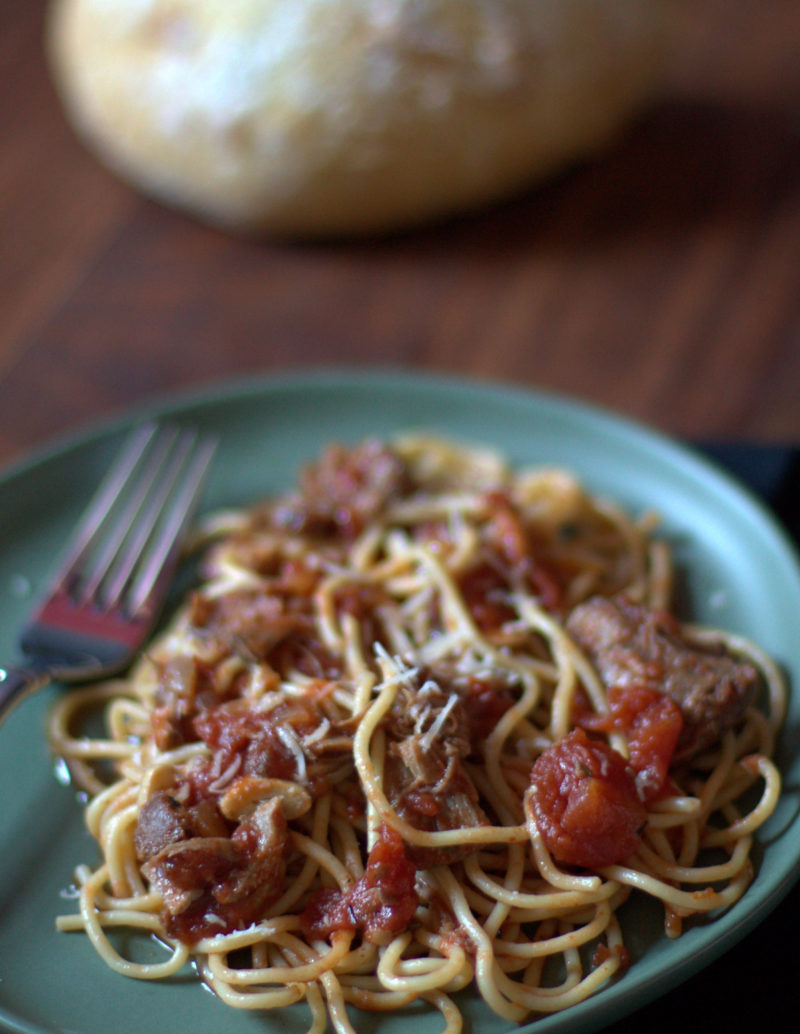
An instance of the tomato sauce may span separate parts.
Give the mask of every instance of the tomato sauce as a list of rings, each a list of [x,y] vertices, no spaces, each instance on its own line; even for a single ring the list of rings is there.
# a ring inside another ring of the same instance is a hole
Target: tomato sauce
[[[551,612],[559,610],[563,602],[564,591],[556,572],[537,555],[539,551],[533,532],[525,524],[521,515],[509,497],[501,492],[488,493],[487,502],[491,511],[491,527],[494,533],[495,545],[503,562],[521,578],[533,594],[538,597],[543,607]]]
[[[174,914],[166,910],[162,911],[161,917],[168,934],[190,945],[205,937],[211,937],[243,929],[262,918],[265,907],[264,901],[260,897],[221,904],[210,889],[194,890],[198,895],[195,899],[184,911]],[[213,875],[221,881],[229,876],[231,870],[220,867],[219,872]]]
[[[289,780],[297,778],[297,762],[293,753],[280,737],[278,730],[280,723],[289,723],[288,707],[283,704],[268,712],[257,712],[249,709],[227,708],[223,707],[203,712],[194,719],[195,731],[211,750],[214,756],[214,764],[199,765],[191,774],[198,780],[202,773],[211,781],[228,767],[238,758],[240,762],[239,774],[265,776]]]
[[[418,900],[414,885],[416,869],[406,854],[402,839],[398,833],[382,825],[379,838],[369,855],[364,874],[348,892],[327,888],[314,893],[300,918],[303,931],[309,938],[322,939],[339,930],[359,932],[369,941],[380,943],[408,927],[417,908]]]
[[[504,715],[515,704],[515,698],[509,690],[501,687],[491,681],[474,677],[468,680],[467,691],[464,697],[464,705],[468,716],[471,750],[476,755],[482,754],[482,745]]]
[[[604,742],[590,739],[584,730],[576,729],[542,753],[533,765],[531,803],[537,826],[549,851],[555,860],[566,865],[597,869],[623,861],[637,848],[647,813],[638,794],[633,772],[623,757]]]
[[[482,563],[464,573],[457,582],[459,590],[475,623],[482,632],[490,633],[498,630],[506,623],[515,619],[515,611],[505,600],[509,589],[508,584],[495,567],[487,563]]]
[[[625,734],[628,743],[631,768],[636,772],[636,785],[644,802],[655,800],[665,792],[671,763],[684,724],[681,709],[675,700],[666,694],[644,686],[611,687],[608,696],[611,713],[603,716],[589,715],[581,717],[580,724],[585,728],[606,732],[619,731]]]
[[[621,945],[616,945],[612,948],[603,943],[599,943],[596,947],[592,955],[592,965],[595,969],[609,959],[616,957],[619,962],[619,974],[624,973],[630,966],[632,961],[629,953],[625,947]]]
[[[192,944],[201,938],[242,929],[261,919],[268,904],[278,896],[282,890],[284,869],[282,859],[285,849],[285,822],[282,822],[268,857],[264,857],[257,830],[240,824],[225,847],[209,839],[205,849],[185,851],[160,859],[157,864],[161,877],[176,890],[190,892],[193,899],[186,908],[175,913],[162,909],[162,919],[168,933],[186,943]],[[254,886],[247,887],[248,879]],[[241,883],[246,889],[238,889]]]

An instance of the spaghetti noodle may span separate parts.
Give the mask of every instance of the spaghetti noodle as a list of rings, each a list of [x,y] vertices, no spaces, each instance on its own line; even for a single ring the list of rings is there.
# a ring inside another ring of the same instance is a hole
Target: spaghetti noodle
[[[85,817],[104,857],[98,869],[79,869],[80,911],[57,921],[61,930],[83,930],[112,970],[141,979],[166,979],[192,959],[202,979],[231,1007],[272,1010],[304,1000],[310,1012],[310,1031],[353,1031],[348,1006],[393,1011],[420,999],[441,1012],[447,1034],[462,1029],[454,994],[470,985],[499,1016],[515,1021],[567,1008],[597,991],[630,963],[617,910],[632,892],[662,902],[667,936],[677,936],[687,918],[724,909],[741,897],[752,877],[751,839],[777,803],[781,779],[770,757],[785,708],[784,686],[773,662],[743,639],[680,623],[670,612],[671,561],[648,516],[634,520],[557,468],[512,472],[497,455],[424,437],[331,448],[302,474],[297,490],[244,512],[218,515],[203,528],[206,550],[204,582],[127,678],[64,696],[52,715],[51,743],[90,798]],[[115,927],[154,936],[169,948],[165,960],[149,965],[126,958],[115,945]],[[85,713],[102,705],[108,732],[103,739],[79,734]]]

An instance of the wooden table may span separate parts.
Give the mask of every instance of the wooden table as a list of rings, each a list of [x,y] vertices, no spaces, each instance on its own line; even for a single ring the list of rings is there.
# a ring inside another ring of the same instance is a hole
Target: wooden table
[[[800,5],[797,0],[692,0],[684,42],[671,70],[664,98],[601,159],[572,170],[544,188],[486,212],[392,239],[305,247],[231,239],[141,197],[100,167],[79,144],[63,119],[40,53],[44,0],[5,1],[0,18],[0,464],[18,459],[48,439],[166,392],[234,375],[317,365],[388,365],[498,379],[570,394],[619,411],[681,436],[800,443]],[[784,909],[721,963],[617,1030],[674,1031],[676,1023],[735,1032],[763,1025],[753,979],[762,980],[773,1033],[800,1029],[790,1018],[781,1026],[777,1006],[795,1004],[796,933],[790,917],[800,904],[796,891]]]
[[[800,15],[797,0],[693,0],[686,36],[671,70],[664,99],[600,160],[573,170],[542,189],[487,212],[408,235],[354,244],[300,247],[233,239],[144,199],[102,169],[77,141],[63,119],[40,52],[44,0],[29,0],[0,7],[0,139],[0,464],[49,438],[158,394],[232,375],[319,364],[388,364],[505,380],[576,395],[682,435],[800,440]]]

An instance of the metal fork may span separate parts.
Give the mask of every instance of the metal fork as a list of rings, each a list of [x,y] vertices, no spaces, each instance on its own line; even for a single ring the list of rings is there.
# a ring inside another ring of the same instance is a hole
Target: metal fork
[[[118,459],[101,484],[74,532],[47,596],[40,603],[18,640],[26,660],[18,666],[0,667],[0,721],[27,695],[52,680],[68,683],[107,676],[125,668],[145,642],[162,607],[217,442],[192,431],[150,423],[139,427],[126,439]]]

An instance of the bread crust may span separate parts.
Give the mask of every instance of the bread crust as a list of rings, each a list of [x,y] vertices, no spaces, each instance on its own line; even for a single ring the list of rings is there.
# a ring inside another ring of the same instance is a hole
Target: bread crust
[[[670,12],[664,0],[53,0],[48,27],[48,49],[55,82],[71,122],[85,142],[103,161],[146,193],[210,223],[239,231],[311,238],[382,232],[468,210],[511,194],[596,151],[619,131],[652,94],[670,30]]]

